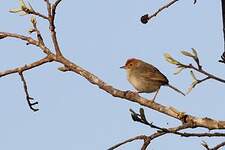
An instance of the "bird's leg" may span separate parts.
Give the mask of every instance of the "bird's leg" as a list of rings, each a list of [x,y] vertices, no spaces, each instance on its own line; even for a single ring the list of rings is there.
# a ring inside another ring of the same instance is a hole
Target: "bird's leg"
[[[155,94],[153,98],[153,103],[159,91],[159,89],[158,89]]]

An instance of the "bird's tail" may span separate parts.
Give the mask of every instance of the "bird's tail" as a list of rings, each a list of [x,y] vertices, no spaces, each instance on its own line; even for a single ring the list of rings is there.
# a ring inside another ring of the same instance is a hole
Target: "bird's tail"
[[[181,91],[175,87],[169,84],[168,83],[168,87],[172,88],[172,89],[181,94],[185,96],[185,94]]]

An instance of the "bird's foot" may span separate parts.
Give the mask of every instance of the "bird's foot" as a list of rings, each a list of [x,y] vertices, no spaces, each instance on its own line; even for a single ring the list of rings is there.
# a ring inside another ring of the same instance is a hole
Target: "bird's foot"
[[[127,90],[126,92],[125,90],[125,95],[135,96],[140,94],[139,93],[135,91]]]

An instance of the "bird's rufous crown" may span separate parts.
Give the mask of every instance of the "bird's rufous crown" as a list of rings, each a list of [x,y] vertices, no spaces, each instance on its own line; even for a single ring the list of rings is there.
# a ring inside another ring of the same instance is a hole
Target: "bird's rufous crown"
[[[125,66],[126,66],[132,62],[134,63],[140,60],[137,59],[135,58],[131,58],[127,60]]]

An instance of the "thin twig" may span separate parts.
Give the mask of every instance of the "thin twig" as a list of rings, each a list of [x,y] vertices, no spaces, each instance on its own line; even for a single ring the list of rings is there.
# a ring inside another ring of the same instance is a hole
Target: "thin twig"
[[[172,1],[162,7],[157,10],[159,11],[157,11],[147,18],[149,19],[149,20],[156,16],[162,11],[167,8],[171,6],[178,1],[180,0],[172,0]]]
[[[171,6],[176,2],[179,0],[172,0],[172,1],[158,9],[156,12],[149,16],[148,14],[145,15],[141,17],[141,22],[145,24],[151,19],[154,17],[155,17],[162,11],[167,8]]]
[[[212,78],[208,76],[209,77],[206,77],[200,80],[197,80],[196,84],[193,85],[193,89],[196,85],[200,84],[200,83],[210,79]]]
[[[32,9],[32,10],[25,8],[23,8],[23,10],[25,13],[34,15],[42,18],[48,20],[48,17]]]
[[[55,19],[56,11],[56,9],[58,5],[62,0],[57,0],[52,6],[52,11],[53,21]]]
[[[41,59],[37,61],[30,64],[19,67],[18,67],[11,69],[1,72],[0,73],[0,77],[1,77],[11,74],[18,73],[22,71],[22,72],[28,70],[29,70],[36,67],[40,66],[48,62],[54,61],[53,60],[53,58],[49,56],[46,57]]]
[[[38,46],[38,41],[35,40],[31,37],[29,37],[15,33],[1,32],[0,31],[0,35],[4,35],[6,37],[11,37],[15,38],[20,39],[29,43],[30,44],[32,44]]]
[[[26,81],[23,75],[23,72],[21,71],[20,70],[19,74],[21,78],[21,80],[23,83],[24,90],[26,95],[26,99],[30,109],[34,111],[34,112],[40,110],[38,109],[33,107],[33,106],[38,104],[38,102],[32,102],[30,101],[35,100],[31,97],[30,96],[28,90]]]
[[[55,19],[56,9],[58,5],[61,1],[62,0],[57,0],[51,7],[51,5],[48,0],[46,0],[48,12],[49,20],[49,28],[50,30],[53,43],[56,53],[56,56],[62,56],[62,54],[58,43],[57,36],[55,29],[55,22],[54,24]]]
[[[152,139],[148,137],[149,138],[144,139],[144,142],[141,148],[141,150],[146,150],[150,143]]]
[[[122,142],[118,144],[117,144],[109,149],[107,150],[112,150],[117,148],[122,145],[127,144],[129,142],[131,142],[135,140],[140,140],[138,139],[144,140],[144,142],[142,146],[142,150],[145,150],[152,140],[159,137],[169,133],[169,132],[160,131],[156,131],[156,132],[152,134],[149,136],[147,136],[143,135],[132,138],[129,139]],[[175,127],[166,129],[171,132],[176,132],[180,130],[182,130],[188,128],[188,126],[186,125],[182,125]]]
[[[169,128],[163,128],[159,126],[152,124],[154,123],[149,123],[149,121],[147,121],[144,111],[144,109],[140,108],[139,112],[141,113],[139,114],[137,113],[131,109],[130,108],[131,115],[133,120],[144,124],[150,126],[150,127],[158,130],[158,132],[172,133],[173,134],[179,135],[183,137],[225,137],[225,133],[220,133],[216,132],[212,133],[193,133],[183,132],[179,132],[177,131],[178,129],[174,130],[175,129],[171,130],[167,129]],[[193,128],[195,127],[191,124],[190,124],[186,123],[188,124],[183,124],[180,126],[179,127],[179,130],[189,128]]]
[[[223,142],[219,144],[212,148],[209,148],[208,144],[204,141],[202,142],[204,143],[200,144],[208,150],[218,150],[222,147],[225,146],[225,142]]]
[[[52,10],[51,6],[51,2],[50,4],[49,0],[43,0],[46,2],[48,14],[48,21],[51,16],[51,8]]]
[[[184,65],[185,68],[189,68],[197,71],[198,72],[199,72],[207,76],[207,77],[211,77],[209,78],[216,80],[220,82],[225,83],[225,80],[214,75],[205,71],[205,70],[197,68],[191,64],[187,65]]]
[[[217,150],[222,147],[225,146],[225,142],[223,142],[219,144],[212,148],[210,149],[213,150]]]
[[[132,142],[136,140],[143,140],[147,138],[147,136],[143,135],[139,135],[141,136],[137,136],[126,140],[113,146],[106,150],[113,150],[121,146],[130,142]]]
[[[32,14],[38,16],[44,19],[48,20],[48,17],[38,12],[34,11],[29,14]]]
[[[42,18],[48,20],[48,17],[38,12],[33,9],[29,2],[28,3],[30,7],[31,8],[26,7],[22,7],[22,10],[27,14],[31,14]]]
[[[19,39],[27,42],[27,45],[31,44],[36,46],[40,48],[44,53],[48,55],[52,55],[52,53],[48,48],[43,45],[41,45],[39,41],[35,40],[31,37],[25,36],[20,34],[5,32],[0,32],[0,37],[3,36],[4,36],[4,38],[10,37],[13,38]]]
[[[39,29],[38,29],[36,20],[35,18],[33,22],[32,20],[32,24],[35,32],[36,32],[37,38],[40,44],[44,46],[45,46],[45,44],[43,38]]]

